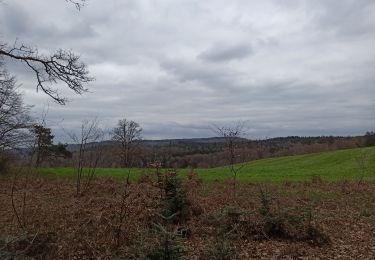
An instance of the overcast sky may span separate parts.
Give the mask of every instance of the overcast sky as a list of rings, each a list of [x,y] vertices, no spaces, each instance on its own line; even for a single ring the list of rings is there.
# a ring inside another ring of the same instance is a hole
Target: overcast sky
[[[70,49],[79,54],[96,80],[89,85],[90,92],[78,97],[61,85],[56,86],[71,100],[66,106],[60,106],[40,92],[36,93],[36,80],[23,65],[8,63],[9,69],[17,78],[25,95],[25,102],[34,105],[34,114],[39,116],[45,106],[49,104],[48,122],[55,130],[59,139],[64,140],[61,128],[71,131],[77,128],[83,119],[98,116],[105,127],[110,128],[123,117],[139,122],[143,128],[145,138],[165,138],[206,137],[215,135],[210,129],[213,124],[227,124],[239,120],[248,121],[248,138],[259,138],[292,135],[358,135],[375,128],[375,0],[276,0],[272,1],[182,0],[89,0],[81,12],[63,0],[4,0],[0,5],[0,41],[13,43],[16,39],[20,42],[39,48],[41,53],[49,53],[60,48]]]

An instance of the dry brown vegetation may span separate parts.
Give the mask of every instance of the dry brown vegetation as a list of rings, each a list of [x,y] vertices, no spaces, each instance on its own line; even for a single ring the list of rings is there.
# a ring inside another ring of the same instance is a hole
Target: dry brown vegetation
[[[165,195],[160,183],[144,176],[140,181],[127,185],[118,180],[106,179],[97,179],[92,182],[91,189],[82,196],[76,196],[73,179],[52,178],[35,175],[27,177],[19,176],[16,180],[14,188],[14,204],[24,227],[20,227],[11,204],[12,178],[2,177],[0,184],[0,231],[1,236],[0,247],[1,257],[10,257],[15,255],[32,257],[36,259],[100,259],[127,258],[160,259],[151,257],[150,252],[162,251],[167,247],[173,253],[163,259],[175,259],[178,255],[188,259],[272,259],[280,258],[291,259],[331,258],[346,259],[375,259],[375,183],[325,183],[318,179],[302,183],[238,183],[236,200],[231,194],[233,185],[228,182],[215,182],[201,185],[198,176],[191,174],[189,180],[183,183],[181,189],[186,191],[185,213],[170,221],[165,213]]]

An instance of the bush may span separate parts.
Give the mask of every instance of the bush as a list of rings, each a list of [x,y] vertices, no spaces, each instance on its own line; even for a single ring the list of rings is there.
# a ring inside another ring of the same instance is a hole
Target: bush
[[[311,225],[312,226],[308,226],[307,231],[307,236],[305,237],[308,242],[315,245],[320,246],[331,243],[329,236],[324,233],[317,228]]]
[[[235,254],[233,242],[237,237],[237,232],[239,227],[241,214],[243,213],[234,207],[226,207],[223,212],[215,216],[211,219],[211,223],[216,227],[215,231],[214,238],[209,244],[206,254],[208,259],[212,259],[223,260],[228,259]]]
[[[287,209],[280,210],[275,214],[271,209],[273,198],[271,194],[262,190],[261,189],[259,197],[261,204],[259,211],[261,218],[261,232],[267,237],[289,237],[288,233],[286,230],[285,225],[288,220]]]
[[[207,252],[207,259],[222,260],[228,259],[235,254],[235,250],[234,249],[233,244],[228,236],[222,235],[214,238],[214,239],[209,245]]]
[[[281,210],[279,206],[276,211],[272,206],[274,199],[270,193],[261,190],[259,197],[261,204],[259,211],[261,218],[258,227],[253,228],[253,231],[258,230],[257,234],[261,233],[264,237],[269,238],[275,237],[276,238],[281,238],[293,240],[304,241],[317,245],[321,245],[330,243],[330,238],[319,229],[315,222],[313,209],[313,205],[301,202],[304,204],[291,207],[285,207]]]
[[[187,197],[187,192],[182,185],[181,181],[175,172],[169,172],[165,174],[164,185],[164,196],[163,201],[164,207],[162,213],[163,216],[171,220],[172,222],[177,223],[185,222],[188,219],[190,211],[190,203]]]
[[[49,232],[51,233],[43,233],[31,234],[25,233],[20,235],[16,237],[12,237],[0,238],[0,259],[44,259],[48,256],[51,258],[55,258],[55,254],[57,251],[57,243],[56,245],[57,238],[55,233]]]
[[[181,230],[174,231],[170,231],[164,226],[160,224],[154,224],[154,228],[153,230],[154,234],[157,238],[157,241],[145,255],[141,257],[141,259],[154,260],[161,260],[159,259],[168,260],[181,259],[186,254],[186,250],[181,244],[182,235],[183,235]]]
[[[142,172],[139,177],[137,181],[139,183],[137,184],[144,183],[152,184],[152,178],[150,174],[143,172]]]

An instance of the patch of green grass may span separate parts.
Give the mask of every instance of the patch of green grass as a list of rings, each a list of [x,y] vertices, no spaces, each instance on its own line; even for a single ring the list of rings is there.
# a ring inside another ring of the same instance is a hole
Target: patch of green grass
[[[51,168],[39,168],[38,171],[39,173],[44,174],[48,176],[69,177],[74,177],[76,174],[76,169],[69,167],[53,167],[55,168],[49,167]],[[126,178],[128,174],[128,168],[97,168],[94,176],[99,177],[123,178]],[[136,180],[143,174],[148,174],[156,179],[156,175],[154,169],[140,168],[132,168],[130,175],[130,180]],[[184,176],[191,170],[189,169],[178,169],[177,171],[179,175]],[[207,171],[207,169],[202,169],[198,169],[199,173],[201,171]],[[84,169],[84,173],[85,171],[88,169]]]
[[[244,167],[238,176],[238,180],[263,181],[302,181],[311,180],[315,174],[326,181],[337,181],[345,179],[350,180],[357,180],[361,175],[361,171],[355,159],[359,156],[361,151],[365,151],[367,155],[367,159],[366,170],[363,176],[364,180],[375,180],[375,146],[368,148],[364,148],[341,150],[330,152],[316,153],[297,156],[291,156],[267,159],[250,162]],[[225,167],[219,168],[207,169],[205,173],[211,175],[208,177],[217,176],[229,176],[229,170]]]
[[[314,175],[319,176],[323,181],[359,180],[362,174],[361,170],[356,161],[356,157],[360,156],[361,151],[367,153],[366,169],[363,175],[363,180],[367,181],[371,181],[375,180],[375,147],[362,148],[341,150],[330,152],[317,153],[295,156],[291,156],[258,160],[249,162],[238,174],[238,180],[243,181],[271,181],[275,182],[290,181],[310,181]],[[219,167],[207,169],[197,169],[195,170],[203,181],[224,180],[230,179],[231,175],[228,167]],[[97,177],[118,177],[123,178],[127,176],[128,170],[116,168],[99,168],[97,171]],[[39,170],[41,173],[67,177],[74,176],[75,172],[73,168],[43,168]],[[152,169],[132,169],[131,175],[131,179],[135,179],[139,177],[142,172],[154,173]],[[177,174],[184,175],[191,170],[188,169],[179,169]]]
[[[39,173],[40,173],[48,175],[52,175],[62,177],[71,177],[75,176],[76,173],[76,169],[71,167],[57,167],[55,168],[40,168],[38,169]],[[95,176],[100,177],[125,178],[128,174],[128,169],[124,168],[98,168],[97,167]],[[136,168],[132,169],[130,175],[130,179],[135,179],[140,176],[142,172],[146,170],[147,169],[143,169]],[[84,174],[86,170],[87,169],[84,169]]]

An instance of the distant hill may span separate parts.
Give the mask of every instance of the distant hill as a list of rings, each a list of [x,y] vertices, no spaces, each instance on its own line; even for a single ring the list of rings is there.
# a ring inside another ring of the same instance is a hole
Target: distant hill
[[[225,138],[223,137],[211,137],[207,138],[191,138],[171,139],[149,140],[146,139],[141,141],[141,145],[142,144],[146,146],[171,146],[169,145],[176,146],[184,145],[203,144],[201,145],[208,144],[212,144],[216,143],[221,144],[225,142]],[[110,146],[115,144],[115,142],[110,140],[106,140],[98,143],[89,143],[87,146],[88,148],[99,145]],[[68,150],[73,152],[78,150],[79,148],[79,144],[69,144],[68,146]],[[238,138],[236,139],[240,142],[241,141],[245,142],[249,141],[248,139],[244,138]]]
[[[194,138],[176,139],[172,139],[152,140],[143,140],[142,143],[146,145],[157,146],[170,145],[191,144],[208,144],[219,143],[223,143],[227,140],[223,137],[212,137],[208,138]],[[249,141],[248,139],[244,138],[237,138],[238,141]]]
[[[171,168],[209,168],[223,166],[228,163],[228,156],[226,144],[226,139],[222,137],[211,137],[209,138],[186,138],[172,139],[150,140],[142,140],[140,145],[136,152],[135,159],[133,165],[137,167],[146,167],[151,163],[155,161],[161,162],[164,167]],[[237,138],[236,153],[236,161],[250,161],[273,157],[280,157],[290,155],[298,155],[369,146],[369,136],[349,136],[345,137],[339,136],[325,136],[307,137],[291,136],[257,140],[252,140],[244,138]],[[101,147],[101,156],[98,162],[98,167],[121,167],[121,161],[119,157],[115,142],[110,140],[106,140],[98,143],[90,143],[86,146],[87,151],[94,151],[94,147]],[[61,159],[46,161],[45,165],[57,167],[60,166],[73,166],[74,161],[70,159]],[[79,144],[69,144],[67,149],[73,153],[73,157],[79,149]],[[16,152],[20,155],[26,155],[28,151],[25,150]]]
[[[253,140],[244,138],[237,138],[238,142],[247,143],[252,143],[271,144],[284,146],[287,145],[299,143],[303,144],[322,143],[331,143],[335,140],[339,139],[356,138],[354,137],[328,136],[307,137],[293,136],[289,136],[285,137],[278,137],[266,139],[257,140]],[[141,141],[141,144],[152,147],[177,146],[192,146],[201,145],[220,144],[224,144],[226,140],[224,137],[210,137],[208,138],[189,138],[171,139],[149,140],[146,139]],[[106,140],[99,143],[89,143],[87,146],[88,148],[99,145],[110,146],[115,144],[115,142],[110,140]],[[79,150],[79,144],[68,144],[68,150],[73,152]]]

